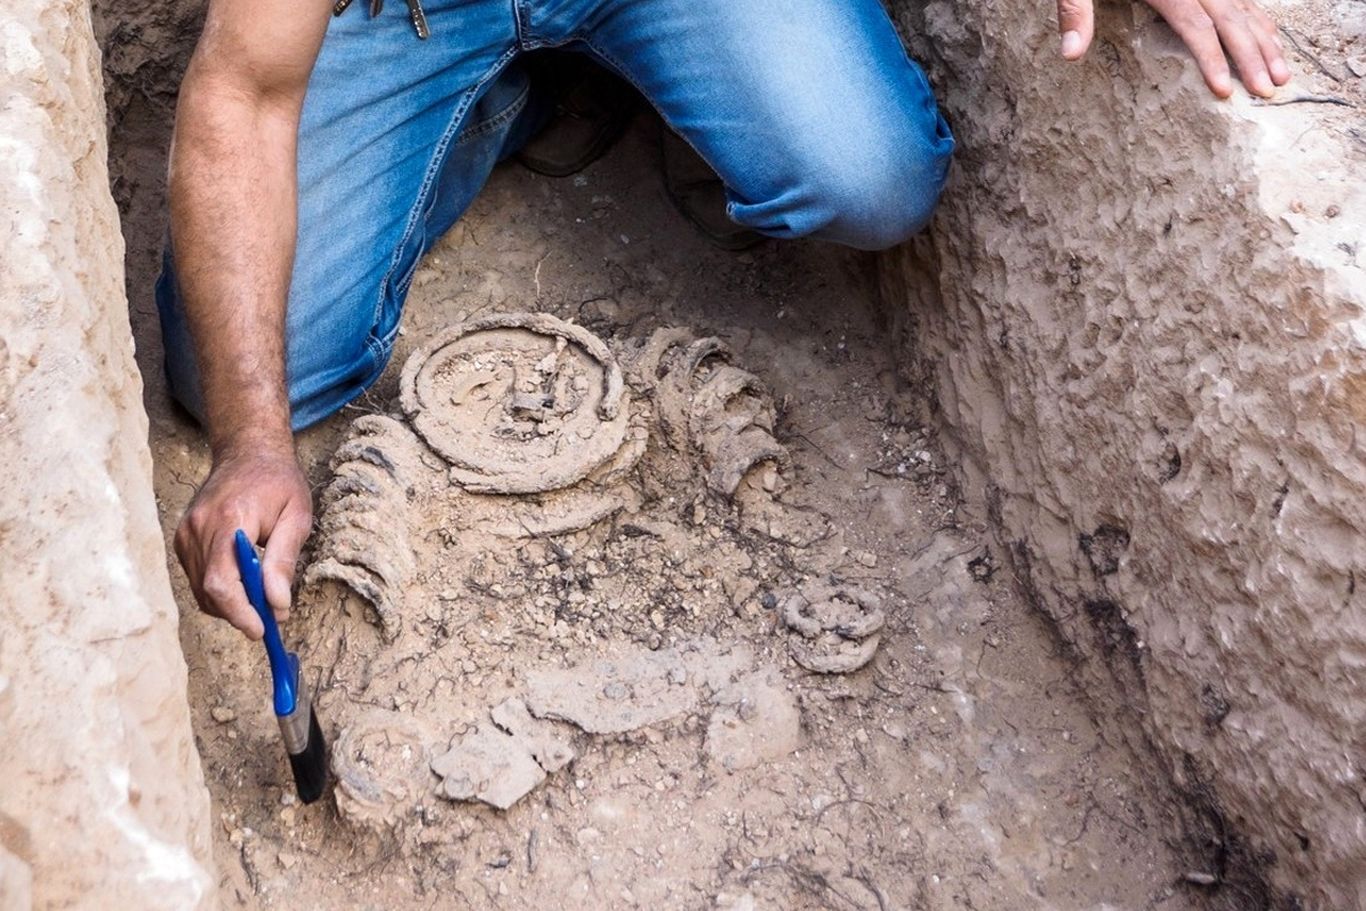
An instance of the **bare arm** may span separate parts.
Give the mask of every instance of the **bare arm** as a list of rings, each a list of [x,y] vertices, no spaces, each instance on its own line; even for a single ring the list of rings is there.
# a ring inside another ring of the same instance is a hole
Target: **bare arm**
[[[203,32],[182,84],[171,156],[170,189],[173,246],[184,305],[199,369],[214,467],[176,532],[176,550],[202,609],[226,619],[254,639],[261,635],[261,625],[244,597],[232,553],[232,536],[239,526],[265,547],[266,594],[278,615],[287,614],[295,561],[311,526],[311,496],[294,454],[285,377],[284,318],[296,228],[296,138],[305,88],[328,22],[328,0],[212,0]]]
[[[1146,0],[1184,41],[1199,66],[1209,88],[1218,97],[1227,98],[1233,90],[1228,58],[1232,59],[1248,92],[1264,97],[1272,95],[1274,87],[1286,84],[1291,77],[1273,21],[1253,0]],[[1092,40],[1094,28],[1093,0],[1058,0],[1059,24],[1062,35],[1062,55],[1069,60],[1078,59],[1084,55]]]

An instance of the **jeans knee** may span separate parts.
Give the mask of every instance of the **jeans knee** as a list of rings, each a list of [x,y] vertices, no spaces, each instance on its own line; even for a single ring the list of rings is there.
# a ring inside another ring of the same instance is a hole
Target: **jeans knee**
[[[753,204],[732,203],[731,217],[747,226],[776,237],[810,236],[865,250],[881,250],[901,243],[925,227],[933,214],[946,179],[954,143],[946,122],[933,106],[924,116],[897,123],[894,127],[865,130],[856,145],[812,146],[793,154],[788,186],[773,198]]]
[[[930,222],[946,180],[954,142],[946,124],[936,112],[932,122],[923,125],[907,124],[906,128],[885,136],[867,147],[868,155],[825,162],[816,183],[817,208],[826,212],[827,223],[813,233],[860,249],[881,250],[900,244],[922,230]]]

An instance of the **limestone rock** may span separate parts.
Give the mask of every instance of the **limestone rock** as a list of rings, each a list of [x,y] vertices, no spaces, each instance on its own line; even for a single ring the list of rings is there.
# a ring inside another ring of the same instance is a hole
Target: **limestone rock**
[[[528,673],[526,703],[532,715],[571,722],[590,734],[619,734],[672,719],[693,710],[699,703],[702,685],[716,691],[723,687],[752,660],[747,650],[736,646],[724,647],[706,639],[678,647],[652,651],[643,647],[624,647],[605,657],[582,661],[566,668],[539,668]]]
[[[546,779],[546,773],[522,741],[488,724],[480,724],[456,738],[450,749],[433,759],[430,767],[442,780],[441,795],[449,799],[462,801],[477,800],[503,810],[507,809]]]
[[[521,699],[510,698],[496,706],[490,711],[490,717],[497,726],[522,742],[546,772],[553,773],[560,770],[575,758],[573,747],[556,729],[555,724],[532,717],[526,705]]]
[[[212,905],[215,879],[209,873],[209,803],[191,733],[184,662],[152,486],[142,386],[134,364],[118,219],[109,189],[102,85],[87,4],[79,0],[5,4],[0,14],[0,283],[0,463],[5,468],[0,513],[4,541],[0,577],[5,606],[0,662],[10,685],[0,688],[0,727],[10,747],[0,750],[0,836],[6,852],[5,900],[12,888],[28,890],[34,907],[185,909]],[[27,867],[28,886],[8,874],[16,862]]]

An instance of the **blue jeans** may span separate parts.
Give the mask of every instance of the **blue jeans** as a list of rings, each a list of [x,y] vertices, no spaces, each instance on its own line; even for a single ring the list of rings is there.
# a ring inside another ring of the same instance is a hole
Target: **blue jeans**
[[[584,51],[634,84],[725,180],[730,217],[740,225],[779,239],[811,236],[865,249],[885,248],[904,240],[927,223],[945,179],[953,141],[921,69],[910,60],[878,0],[423,0],[432,36],[419,42],[400,0],[391,0],[374,21],[360,1],[332,20],[309,83],[301,120],[298,153],[298,236],[287,310],[287,369],[293,425],[299,429],[334,413],[376,381],[388,361],[411,279],[421,256],[463,214],[497,162],[524,143],[539,122],[518,56],[526,50],[561,46]],[[171,393],[202,420],[197,372],[169,251],[157,291]]]

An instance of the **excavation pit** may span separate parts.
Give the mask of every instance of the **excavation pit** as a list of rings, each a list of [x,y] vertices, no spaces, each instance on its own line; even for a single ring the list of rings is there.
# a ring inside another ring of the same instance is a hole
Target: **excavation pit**
[[[195,612],[181,575],[161,576],[136,382],[120,322],[117,228],[104,186],[91,35],[76,6],[15,9],[2,41],[23,102],[0,111],[24,142],[0,167],[20,168],[5,209],[23,214],[2,301],[14,307],[0,385],[24,483],[19,536],[56,552],[21,551],[14,566],[61,569],[21,576],[0,686],[0,718],[43,735],[14,679],[40,687],[56,642],[70,673],[54,693],[78,733],[106,731],[99,762],[39,792],[25,752],[6,756],[0,872],[54,904],[95,883],[118,905],[185,908],[212,900],[250,909],[305,897],[327,907],[507,906],[810,907],[1351,907],[1361,901],[1359,810],[1361,705],[1353,673],[1363,634],[1355,599],[1366,479],[1349,430],[1360,421],[1362,277],[1361,84],[1344,61],[1361,56],[1359,3],[1282,4],[1302,89],[1275,102],[1212,103],[1165,31],[1124,10],[1103,10],[1097,53],[1075,68],[1055,64],[1048,23],[1019,8],[893,4],[898,21],[941,94],[960,141],[955,176],[930,235],[876,260],[803,242],[721,254],[692,236],[659,191],[654,126],[642,119],[609,158],[573,180],[549,181],[506,166],[419,268],[390,369],[371,392],[300,440],[322,520],[289,636],[301,651],[329,734],[398,777],[362,785],[364,764],[318,808],[295,805],[265,696],[260,650]],[[133,328],[150,424],[157,516],[167,537],[209,464],[202,435],[166,398],[151,291],[164,235],[164,168],[174,85],[197,25],[198,3],[99,5],[112,129],[110,175],[122,213]],[[837,646],[878,640],[867,664],[844,675],[813,672],[792,650],[811,638],[782,622],[785,595],[820,585],[876,592],[885,624],[862,638],[842,620],[815,636]],[[641,727],[599,732],[537,712],[532,680],[596,678],[609,656],[625,661],[592,692],[609,708],[687,691]],[[591,443],[548,474],[501,469],[500,445],[553,438],[567,420]],[[571,338],[488,323],[530,311],[591,333],[620,365],[622,409],[610,415],[611,366]],[[622,671],[705,643],[747,656],[724,676]],[[472,740],[527,743],[518,788],[502,790],[458,750]],[[452,436],[434,413],[492,403],[482,434]],[[482,379],[470,338],[483,332],[517,342]],[[405,409],[401,365],[426,345],[432,366]],[[78,438],[92,446],[62,474],[34,456]],[[558,349],[556,362],[527,389],[498,370],[534,368]],[[411,737],[361,738],[376,710]],[[43,522],[105,542],[97,559]],[[171,642],[174,602],[188,679]],[[364,822],[359,794],[388,807]]]

